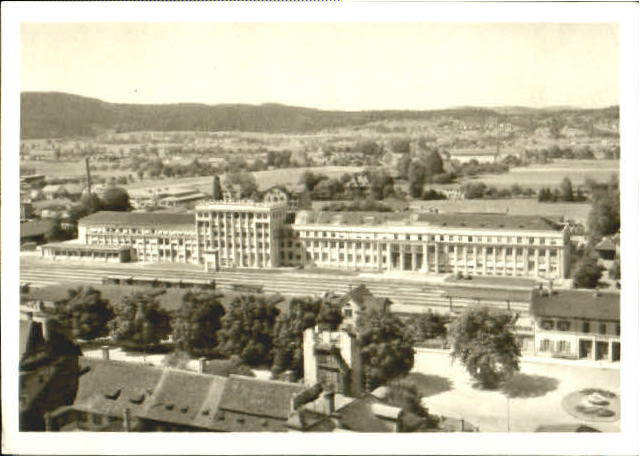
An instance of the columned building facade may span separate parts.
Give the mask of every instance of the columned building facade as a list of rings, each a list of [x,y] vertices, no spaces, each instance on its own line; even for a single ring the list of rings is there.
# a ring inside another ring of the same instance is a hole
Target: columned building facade
[[[460,273],[474,275],[492,275],[518,277],[553,278],[567,278],[569,263],[569,235],[567,229],[545,218],[486,214],[432,214],[340,213],[300,211],[292,228],[298,233],[303,262],[321,267],[361,270],[390,271],[415,271],[433,273]]]

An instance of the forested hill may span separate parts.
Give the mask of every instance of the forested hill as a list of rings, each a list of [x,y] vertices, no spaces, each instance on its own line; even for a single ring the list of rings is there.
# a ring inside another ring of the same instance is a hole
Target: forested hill
[[[23,139],[40,138],[93,136],[107,130],[124,131],[249,131],[298,133],[316,131],[329,128],[361,125],[373,121],[399,119],[426,119],[444,116],[449,116],[460,119],[477,120],[496,116],[496,112],[489,109],[477,108],[463,108],[433,111],[327,111],[274,104],[252,105],[230,104],[219,105],[187,104],[145,105],[109,103],[99,100],[70,94],[53,92],[23,92],[21,96],[21,135]]]

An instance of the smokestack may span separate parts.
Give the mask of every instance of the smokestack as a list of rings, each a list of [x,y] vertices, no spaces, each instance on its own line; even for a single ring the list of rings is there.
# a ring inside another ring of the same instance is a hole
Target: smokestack
[[[52,330],[53,321],[49,318],[44,318],[41,323],[42,327],[42,332],[43,338],[45,341],[49,341],[51,336]]]
[[[203,374],[205,373],[206,363],[206,358],[204,357],[202,357],[198,359],[198,372],[199,374]]]
[[[327,415],[333,415],[335,412],[335,393],[331,391],[329,391],[325,393],[324,392],[323,396],[326,405]]]
[[[126,407],[123,411],[123,429],[126,433],[131,431],[131,416],[130,409]]]
[[[110,360],[110,347],[106,345],[105,345],[101,347],[102,357],[102,359],[106,361]]]
[[[88,195],[91,195],[92,187],[91,175],[90,170],[90,166],[89,161],[90,163],[90,157],[88,156],[86,157],[85,158],[85,163],[87,179],[87,191]]]
[[[464,419],[460,419],[460,432],[464,432],[465,426],[465,421]]]

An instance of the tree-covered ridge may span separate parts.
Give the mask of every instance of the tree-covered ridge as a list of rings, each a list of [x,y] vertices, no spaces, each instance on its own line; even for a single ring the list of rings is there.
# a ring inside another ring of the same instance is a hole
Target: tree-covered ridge
[[[332,128],[362,125],[371,122],[390,120],[423,120],[446,116],[462,120],[481,120],[506,116],[498,110],[470,107],[452,109],[415,111],[403,110],[357,111],[330,111],[273,104],[252,105],[230,104],[211,105],[188,103],[154,105],[109,103],[96,99],[58,92],[23,92],[21,96],[21,139],[77,137],[93,136],[106,130],[114,130],[119,132],[136,131],[242,131],[294,133],[316,131]],[[530,110],[516,115],[509,114],[510,121],[527,124],[529,118],[544,115],[562,116],[574,112],[569,110],[563,111]],[[618,118],[618,106],[596,110],[576,110],[582,113],[609,119]]]

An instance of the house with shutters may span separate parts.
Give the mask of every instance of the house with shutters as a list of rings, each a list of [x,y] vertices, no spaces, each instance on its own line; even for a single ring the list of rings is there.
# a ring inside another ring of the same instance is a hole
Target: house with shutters
[[[606,292],[587,290],[552,290],[542,289],[532,295],[531,312],[535,320],[535,354],[539,356],[599,361],[620,362],[620,292]]]

